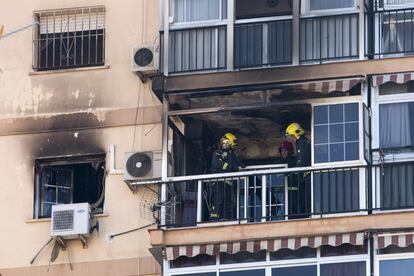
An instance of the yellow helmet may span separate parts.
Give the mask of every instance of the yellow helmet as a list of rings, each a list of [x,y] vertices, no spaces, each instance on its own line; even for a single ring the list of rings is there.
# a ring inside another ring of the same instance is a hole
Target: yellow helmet
[[[300,125],[301,124],[296,123],[292,123],[287,127],[286,131],[286,135],[292,135],[297,139],[304,134],[304,130],[303,129]]]
[[[224,134],[220,141],[223,141],[225,139],[229,140],[232,148],[236,147],[237,145],[237,138],[234,134],[230,133],[225,133],[227,134]]]

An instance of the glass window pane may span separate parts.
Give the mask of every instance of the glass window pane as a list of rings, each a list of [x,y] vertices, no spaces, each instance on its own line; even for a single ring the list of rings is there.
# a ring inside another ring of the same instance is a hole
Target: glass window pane
[[[328,126],[315,126],[314,129],[315,133],[314,134],[315,144],[329,143],[328,142]]]
[[[342,122],[344,121],[343,114],[343,105],[341,104],[337,105],[330,105],[329,108],[329,123],[337,123]]]
[[[329,162],[328,150],[328,145],[316,145],[315,148],[314,157],[315,155],[315,163]]]
[[[174,0],[174,22],[191,22],[196,21],[215,20],[220,19],[220,8],[221,0]]]
[[[352,103],[350,104],[345,104],[345,120],[346,122],[355,121],[359,121],[359,118],[358,113],[359,115],[358,104],[356,103]]]
[[[44,197],[44,201],[49,202],[56,202],[56,188],[54,187],[45,187]]]
[[[344,161],[344,144],[340,143],[341,144],[332,144],[329,146],[330,160],[331,162]]]
[[[414,267],[414,259],[402,259],[400,260],[388,260],[380,261],[380,276],[396,276],[394,275],[403,276],[411,276],[413,275]]]
[[[260,251],[256,253],[244,252],[242,252],[234,254],[222,253],[220,255],[220,263],[223,264],[245,263],[252,262],[265,261],[266,259],[266,251]]]
[[[387,247],[386,248],[377,250],[377,253],[380,254],[388,254],[405,253],[409,253],[414,252],[414,245],[412,245],[405,247],[400,247],[393,245],[391,245]]]
[[[303,247],[297,250],[285,249],[281,249],[275,252],[271,252],[270,255],[270,260],[274,261],[275,260],[289,260],[293,259],[312,258],[316,258],[316,249],[308,247]]]
[[[336,124],[334,125],[330,125],[329,128],[329,142],[332,143],[342,142],[344,141],[344,137],[343,124]]]
[[[220,276],[265,276],[265,270],[263,269],[258,269],[254,270],[250,270],[236,271],[220,272]]]
[[[42,216],[45,217],[50,217],[51,215],[51,211],[52,205],[53,205],[55,204],[45,203],[43,205],[43,212]]]
[[[366,264],[363,260],[363,262],[338,263],[330,264],[322,264],[320,267],[320,276],[351,276],[349,275],[356,276],[366,276]]]
[[[328,106],[316,106],[314,109],[315,114],[314,115],[314,123],[315,125],[322,124],[327,124],[328,122]]]
[[[201,273],[187,274],[173,274],[173,276],[216,276],[216,272],[203,272],[205,273],[199,272]]]
[[[56,178],[56,184],[54,184],[58,186],[71,187],[72,181],[72,171],[68,170],[64,170],[59,169],[55,170]]]
[[[216,256],[212,256],[204,254],[202,254],[192,258],[184,256],[182,256],[170,262],[170,267],[173,268],[180,268],[189,267],[202,266],[215,265],[216,263]]]
[[[346,123],[345,126],[345,141],[358,141],[359,139],[359,123]]]
[[[358,142],[354,142],[352,143],[345,143],[345,160],[358,160],[359,158],[359,144]]]
[[[272,276],[316,276],[317,274],[317,267],[318,266],[315,265],[311,266],[304,266],[292,267],[276,268],[272,268]]]
[[[349,244],[344,244],[336,247],[332,246],[322,246],[321,249],[321,257],[329,257],[338,256],[353,255],[366,254],[367,252],[367,247],[365,246],[356,246]]]
[[[354,0],[309,0],[310,2],[310,10],[320,10],[333,9],[346,8],[350,8],[354,7]]]
[[[58,196],[57,203],[64,204],[72,203],[71,202],[71,190],[69,189],[58,189]]]

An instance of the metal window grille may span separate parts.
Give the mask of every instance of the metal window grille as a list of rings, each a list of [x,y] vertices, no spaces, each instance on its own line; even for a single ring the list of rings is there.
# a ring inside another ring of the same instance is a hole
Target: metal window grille
[[[33,68],[39,71],[104,65],[105,59],[105,8],[101,6],[91,7],[68,9],[34,12],[35,20],[39,23],[35,29],[33,43],[34,49]]]

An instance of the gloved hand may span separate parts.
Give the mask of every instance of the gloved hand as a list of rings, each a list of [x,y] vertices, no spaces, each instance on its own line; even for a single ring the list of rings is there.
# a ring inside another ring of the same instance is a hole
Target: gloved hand
[[[226,160],[228,155],[229,154],[225,151],[224,150],[221,154],[221,158],[222,160]]]

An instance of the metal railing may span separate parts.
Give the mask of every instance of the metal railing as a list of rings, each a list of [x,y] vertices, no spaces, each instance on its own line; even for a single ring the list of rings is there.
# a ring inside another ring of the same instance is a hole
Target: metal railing
[[[403,9],[383,10],[377,10],[366,13],[366,20],[372,24],[375,24],[372,38],[374,41],[370,42],[371,47],[367,47],[366,55],[376,57],[391,55],[410,54],[414,54],[414,8],[407,8]]]
[[[350,14],[345,14],[314,17],[300,18],[300,62],[319,62],[337,59],[347,59],[358,58],[359,54],[359,17],[358,13],[354,13]]]
[[[193,226],[204,223],[224,222],[249,223],[306,218],[317,216],[363,211],[365,207],[361,206],[361,202],[366,202],[365,197],[361,201],[360,186],[365,185],[365,181],[360,181],[361,172],[367,169],[363,166],[328,168],[321,169],[307,168],[272,169],[260,171],[247,171],[226,174],[179,177],[166,183],[166,202],[161,221],[161,226],[176,227]]]
[[[262,22],[236,24],[234,30],[234,66],[236,69],[253,67],[284,65],[292,63],[292,19],[288,19],[286,20],[281,20]]]
[[[376,205],[375,209],[380,210],[414,209],[414,161],[402,162],[384,163],[375,165],[373,171],[374,176],[373,181],[375,189]]]
[[[226,62],[227,40],[227,30],[225,25],[220,26],[204,27],[170,30],[169,33],[169,67],[168,71],[171,73],[180,73],[211,70],[215,71],[225,69],[227,66]],[[161,48],[161,56],[163,56],[163,46]],[[161,46],[163,45],[164,39],[161,39]]]

